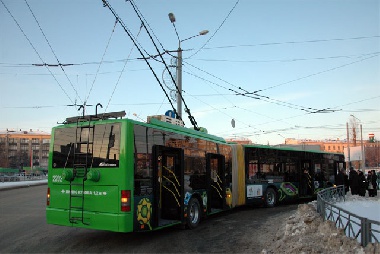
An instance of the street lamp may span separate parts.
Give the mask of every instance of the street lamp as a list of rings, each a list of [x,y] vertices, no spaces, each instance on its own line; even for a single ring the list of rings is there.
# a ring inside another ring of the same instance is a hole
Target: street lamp
[[[350,116],[351,116],[356,119],[359,120],[360,124],[361,141],[361,145],[362,165],[363,169],[365,170],[365,160],[364,149],[363,142],[362,129],[362,125],[361,120],[356,117],[355,116],[351,114]]]
[[[176,82],[177,84],[177,116],[178,118],[182,118],[182,55],[181,42],[188,40],[195,37],[207,34],[210,31],[206,30],[203,30],[198,33],[200,34],[194,35],[192,36],[182,40],[180,40],[175,24],[176,19],[173,13],[168,14],[170,22],[172,23],[177,36],[179,45],[178,44],[177,57],[177,78]]]

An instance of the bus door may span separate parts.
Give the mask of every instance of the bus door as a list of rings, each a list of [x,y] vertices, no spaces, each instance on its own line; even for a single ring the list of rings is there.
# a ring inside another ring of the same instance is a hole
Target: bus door
[[[210,153],[206,155],[206,169],[208,192],[208,203],[207,208],[209,213],[218,212],[216,211],[222,210],[226,208],[225,195],[225,157],[222,155]]]
[[[183,220],[184,208],[184,190],[183,186],[184,164],[184,153],[182,149],[162,146],[153,146],[153,172],[154,182],[153,186],[154,190],[153,214],[154,220],[153,224],[158,227],[179,222]]]
[[[300,178],[299,176],[300,181],[299,190],[299,196],[301,197],[306,196],[310,196],[313,194],[314,190],[314,168],[311,161],[309,160],[303,160],[301,163]]]
[[[338,175],[341,170],[345,170],[346,174],[347,173],[345,169],[346,169],[346,163],[343,161],[339,161],[339,159],[334,159],[334,183],[335,185],[335,180],[337,175]]]

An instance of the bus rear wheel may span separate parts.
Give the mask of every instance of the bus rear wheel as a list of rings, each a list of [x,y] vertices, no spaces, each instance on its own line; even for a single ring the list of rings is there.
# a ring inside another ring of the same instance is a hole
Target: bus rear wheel
[[[277,195],[276,191],[272,188],[268,188],[265,193],[265,206],[268,207],[274,207],[277,203]]]
[[[187,226],[191,229],[193,229],[197,227],[200,221],[201,217],[201,210],[199,202],[196,198],[191,198],[188,204],[187,211]]]

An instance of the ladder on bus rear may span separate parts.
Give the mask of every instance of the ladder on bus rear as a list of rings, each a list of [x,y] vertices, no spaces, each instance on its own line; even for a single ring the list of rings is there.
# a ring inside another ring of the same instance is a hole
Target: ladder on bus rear
[[[71,223],[76,223],[80,222],[84,224],[88,224],[84,220],[85,183],[87,179],[88,165],[92,165],[93,153],[94,137],[95,125],[91,124],[91,119],[86,120],[78,117],[77,121],[75,142],[74,146],[73,161],[73,178],[70,182],[70,190],[69,219]],[[85,124],[80,124],[84,121],[88,122]],[[78,216],[78,212],[80,212],[80,216]],[[73,189],[74,185],[77,187]]]

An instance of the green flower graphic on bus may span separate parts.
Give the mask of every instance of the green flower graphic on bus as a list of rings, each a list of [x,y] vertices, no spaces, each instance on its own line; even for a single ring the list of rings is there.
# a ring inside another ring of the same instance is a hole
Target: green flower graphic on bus
[[[279,191],[278,191],[280,195],[279,200],[280,201],[282,201],[285,197],[290,196],[294,196],[298,194],[298,190],[296,186],[289,182],[284,182],[282,183],[281,183]]]
[[[150,230],[152,230],[152,228],[150,224],[150,220],[152,212],[152,205],[149,199],[147,198],[142,198],[137,206],[137,220],[143,227],[146,225],[148,225]]]

